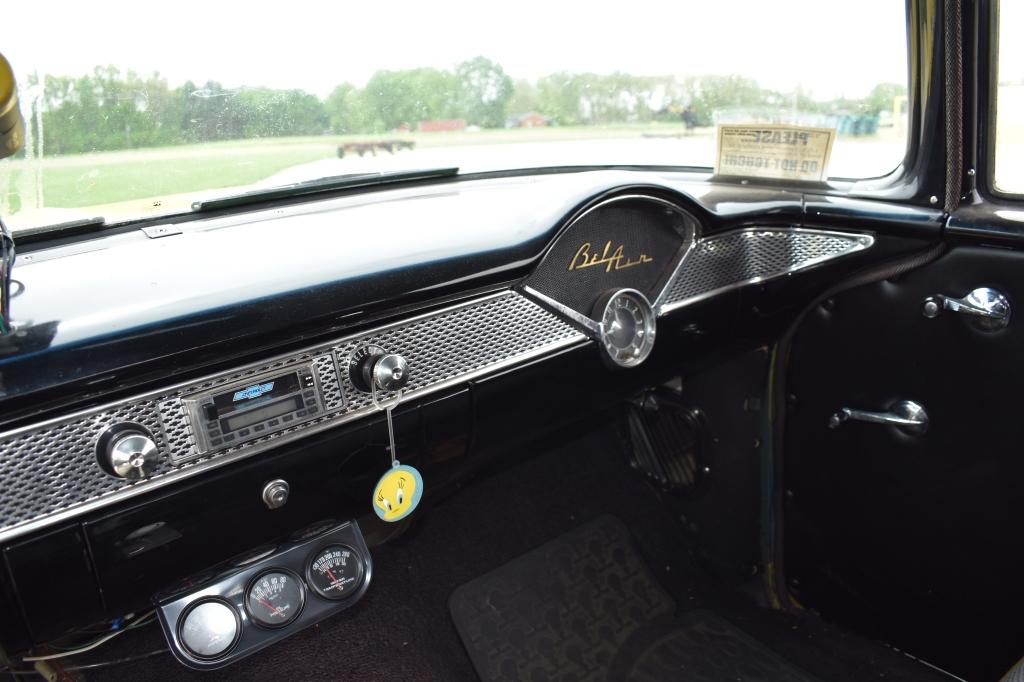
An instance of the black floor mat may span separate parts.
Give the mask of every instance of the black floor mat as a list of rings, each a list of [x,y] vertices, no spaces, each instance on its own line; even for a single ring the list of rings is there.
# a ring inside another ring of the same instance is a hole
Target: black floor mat
[[[810,682],[810,678],[725,620],[708,611],[693,611],[674,622],[675,601],[656,581],[637,552],[625,523],[606,514],[457,588],[449,603],[452,618],[478,674],[485,682],[512,680],[587,680],[626,679],[641,682],[679,679],[693,681]]]
[[[694,610],[684,614],[669,627],[654,631],[642,629],[633,635],[634,642],[627,643],[625,659],[611,670],[608,679],[636,682],[663,682],[670,680],[693,682],[811,682],[815,680],[715,613],[707,610]],[[642,651],[637,657],[628,650],[642,647]]]

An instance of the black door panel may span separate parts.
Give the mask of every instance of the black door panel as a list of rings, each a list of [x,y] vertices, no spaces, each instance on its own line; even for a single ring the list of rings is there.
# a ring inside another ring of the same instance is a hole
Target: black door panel
[[[808,314],[794,342],[787,382],[791,403],[784,432],[785,478],[788,492],[785,519],[787,574],[793,594],[834,618],[886,636],[892,644],[973,679],[998,678],[1024,651],[1024,636],[1014,624],[1024,602],[1024,582],[1020,578],[1020,561],[1024,548],[1024,421],[1020,398],[1024,380],[1024,252],[959,246],[934,262],[899,279],[853,289]],[[1015,309],[1008,328],[993,332],[978,331],[965,315],[945,311],[933,320],[922,315],[923,300],[937,294],[961,297],[980,285],[992,287],[1007,295]],[[853,422],[829,429],[829,417],[842,406],[882,412],[904,398],[922,403],[931,419],[927,434],[911,436],[891,426]]]

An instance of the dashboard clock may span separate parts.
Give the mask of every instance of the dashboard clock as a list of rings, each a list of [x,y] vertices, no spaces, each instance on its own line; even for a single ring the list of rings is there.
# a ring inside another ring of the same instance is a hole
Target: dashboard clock
[[[633,289],[619,289],[606,294],[599,299],[595,308],[594,317],[598,323],[597,335],[598,341],[606,356],[614,365],[622,367],[635,367],[642,363],[648,356],[653,348],[656,330],[656,316],[650,303],[642,293]]]

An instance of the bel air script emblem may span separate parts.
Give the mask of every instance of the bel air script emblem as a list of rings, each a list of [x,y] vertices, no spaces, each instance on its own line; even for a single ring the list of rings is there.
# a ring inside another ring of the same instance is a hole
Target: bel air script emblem
[[[620,270],[653,262],[653,258],[641,253],[636,259],[629,259],[624,254],[624,246],[620,244],[613,250],[611,241],[607,241],[601,253],[592,251],[592,245],[588,241],[582,244],[568,266],[569,271],[578,270],[591,267],[605,266],[605,271]]]

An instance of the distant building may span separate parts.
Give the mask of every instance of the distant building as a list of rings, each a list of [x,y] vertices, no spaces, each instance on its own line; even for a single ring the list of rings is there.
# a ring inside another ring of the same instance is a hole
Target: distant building
[[[506,127],[513,128],[524,128],[547,127],[550,123],[550,119],[542,114],[535,112],[529,112],[527,113],[511,116],[506,123]]]
[[[466,130],[466,121],[462,119],[439,119],[435,120],[420,121],[418,124],[418,132],[453,132]]]

